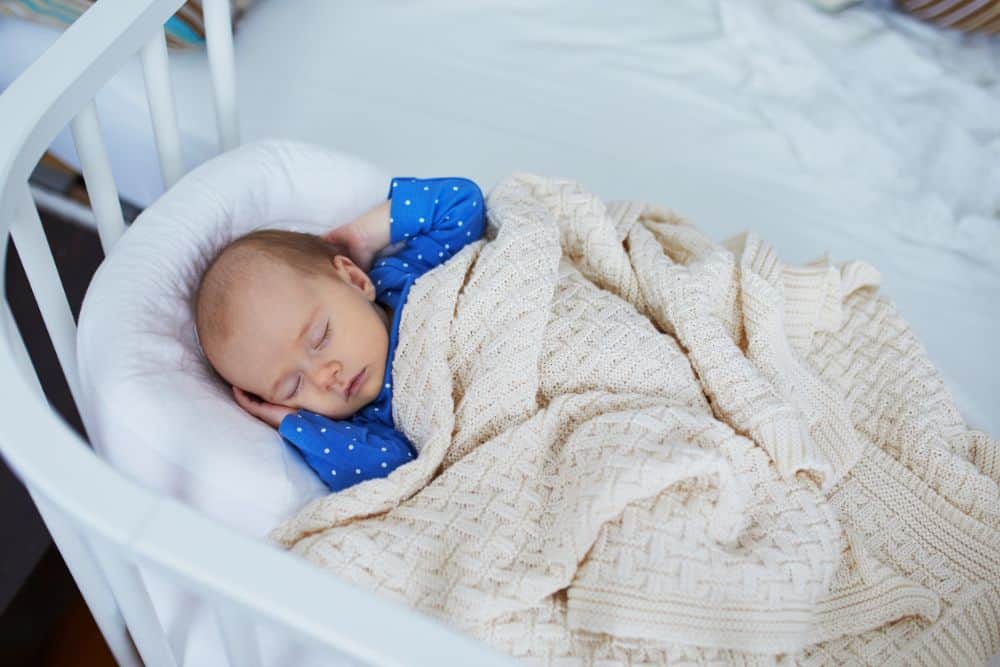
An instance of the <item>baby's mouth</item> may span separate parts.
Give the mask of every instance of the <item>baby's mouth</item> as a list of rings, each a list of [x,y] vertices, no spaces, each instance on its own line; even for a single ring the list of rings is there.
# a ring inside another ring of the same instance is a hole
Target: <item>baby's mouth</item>
[[[361,384],[367,376],[367,368],[365,368],[356,375],[348,386],[345,391],[345,400],[348,400],[355,395]]]

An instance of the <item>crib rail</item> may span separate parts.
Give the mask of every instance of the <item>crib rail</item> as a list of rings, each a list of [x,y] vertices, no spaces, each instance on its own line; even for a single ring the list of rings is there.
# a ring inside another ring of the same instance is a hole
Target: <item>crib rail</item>
[[[119,665],[172,665],[179,664],[153,607],[141,572],[155,573],[211,602],[221,626],[230,664],[253,667],[261,663],[256,629],[265,623],[304,643],[372,664],[509,664],[504,659],[424,616],[366,593],[272,547],[243,536],[129,480],[100,460],[48,405],[6,302],[0,313],[0,452],[28,489]],[[13,237],[76,404],[81,407],[75,348],[75,325],[27,183],[30,173],[59,131],[70,123],[105,252],[110,251],[125,227],[93,97],[135,53],[141,54],[164,186],[170,187],[184,173],[163,26],[184,0],[103,0],[95,4],[0,97],[0,239]],[[208,52],[215,94],[220,150],[239,145],[233,45],[228,0],[204,0]],[[3,288],[6,253],[0,253],[0,284]]]

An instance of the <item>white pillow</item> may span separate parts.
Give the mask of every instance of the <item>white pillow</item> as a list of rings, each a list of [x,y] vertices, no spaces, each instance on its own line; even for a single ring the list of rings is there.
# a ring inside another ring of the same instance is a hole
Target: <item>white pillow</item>
[[[361,159],[295,141],[264,140],[246,145],[207,161],[189,173],[139,216],[97,271],[83,304],[79,320],[78,355],[83,393],[81,411],[95,449],[117,468],[142,483],[170,495],[251,536],[259,538],[309,500],[329,491],[298,455],[272,429],[243,412],[234,402],[229,389],[211,372],[196,340],[190,298],[208,261],[226,242],[253,229],[269,227],[318,233],[345,223],[386,198],[389,176]]]

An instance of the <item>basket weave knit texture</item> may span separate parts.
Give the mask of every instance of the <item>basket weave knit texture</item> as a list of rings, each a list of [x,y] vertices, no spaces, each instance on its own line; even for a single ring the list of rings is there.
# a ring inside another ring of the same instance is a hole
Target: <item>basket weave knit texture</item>
[[[421,450],[419,458],[390,475],[314,501],[272,533],[273,540],[340,576],[432,614],[512,655],[540,664],[772,664],[790,657],[801,664],[977,664],[1000,650],[1000,472],[997,441],[967,428],[911,330],[877,289],[878,273],[868,264],[785,266],[769,246],[751,234],[720,245],[669,212],[637,202],[605,203],[573,182],[520,174],[503,181],[488,197],[488,235],[415,283],[404,312],[393,373],[395,422]]]

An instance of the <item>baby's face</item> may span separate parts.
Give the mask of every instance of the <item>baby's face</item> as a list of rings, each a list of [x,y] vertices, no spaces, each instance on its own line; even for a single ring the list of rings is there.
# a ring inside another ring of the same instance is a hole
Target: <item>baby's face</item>
[[[306,275],[278,262],[268,262],[250,277],[245,290],[234,297],[228,313],[228,336],[205,347],[206,352],[216,369],[227,381],[274,404],[304,409],[336,419],[349,417],[378,396],[382,386],[388,355],[388,316],[374,304],[374,287],[364,272],[344,256],[331,261],[330,269]]]

